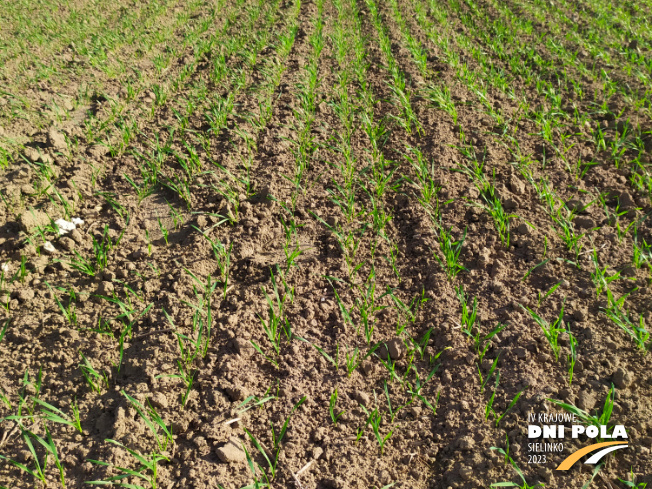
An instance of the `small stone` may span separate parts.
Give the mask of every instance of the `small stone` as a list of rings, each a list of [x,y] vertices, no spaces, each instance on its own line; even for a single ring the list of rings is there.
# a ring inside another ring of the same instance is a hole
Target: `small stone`
[[[449,372],[451,371],[446,370],[442,376],[442,383],[445,384],[451,384],[452,382],[452,374]]]
[[[35,162],[39,161],[40,156],[40,152],[35,148],[31,147],[26,147],[24,151],[24,156],[29,160],[33,162]]]
[[[63,219],[56,219],[55,222],[59,229],[59,235],[63,235],[76,229],[76,227],[74,223],[67,221]]]
[[[630,386],[632,382],[632,377],[630,373],[621,367],[619,367],[613,375],[612,379],[614,384],[617,388],[622,389],[626,388]]]
[[[67,145],[66,141],[65,136],[61,133],[52,128],[48,133],[48,142],[54,149],[58,150],[62,150],[67,149]]]
[[[583,410],[589,411],[595,406],[596,402],[596,398],[594,394],[590,392],[586,391],[581,391],[578,396],[578,407]]]
[[[397,360],[403,357],[406,349],[405,346],[400,338],[395,338],[388,343],[388,349],[391,360]]]
[[[366,407],[370,405],[370,398],[368,394],[363,391],[357,391],[353,393],[353,399],[357,401],[360,404]]]
[[[508,210],[514,209],[518,208],[518,204],[516,200],[512,199],[505,199],[503,202],[503,207]]]
[[[620,208],[623,209],[627,210],[632,209],[636,207],[636,204],[634,200],[629,192],[626,191],[620,194],[619,200]]]
[[[18,300],[23,303],[31,300],[34,299],[35,294],[33,289],[22,289],[18,292],[17,296]]]
[[[56,253],[57,250],[56,249],[53,244],[49,241],[46,241],[43,246],[43,249],[46,253],[51,255]]]
[[[71,236],[72,240],[79,244],[81,244],[83,241],[83,237],[79,230],[75,229],[70,234],[70,238]]]
[[[99,295],[106,296],[110,296],[113,294],[114,290],[114,286],[112,282],[104,281],[102,281],[98,287],[97,290],[97,294]]]
[[[201,215],[197,217],[197,224],[199,228],[203,228],[207,226],[208,224],[208,222],[206,216],[202,215]]]
[[[413,416],[415,419],[419,417],[421,415],[422,411],[423,410],[419,407],[413,407],[408,410],[409,414]]]
[[[323,453],[323,449],[320,447],[314,447],[312,450],[312,457],[316,460],[317,460],[321,457]]]
[[[367,360],[363,362],[361,366],[363,373],[365,376],[369,376],[373,374],[375,370],[375,365],[370,361]]]
[[[50,224],[50,219],[47,214],[43,212],[31,209],[26,211],[21,215],[19,219],[19,223],[21,227],[26,233],[31,234],[37,227],[44,226]]]
[[[525,223],[521,223],[517,228],[517,232],[520,234],[525,235],[529,235],[531,231],[531,228]]]
[[[168,402],[167,397],[162,392],[158,392],[158,393],[153,394],[149,399],[151,403],[155,408],[166,409],[167,409],[169,405]]]
[[[75,245],[75,243],[71,238],[67,237],[61,237],[58,242],[62,247],[64,249],[69,252],[70,252],[74,251]]]
[[[225,445],[216,449],[216,453],[218,457],[222,462],[227,463],[231,463],[246,462],[246,456],[245,452],[234,443],[230,442]]]

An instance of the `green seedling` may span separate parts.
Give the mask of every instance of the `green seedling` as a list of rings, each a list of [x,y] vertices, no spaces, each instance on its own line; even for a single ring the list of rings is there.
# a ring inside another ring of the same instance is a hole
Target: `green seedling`
[[[566,331],[569,337],[569,341],[570,353],[567,362],[568,366],[569,384],[572,384],[574,369],[578,358],[577,351],[577,345],[578,343],[576,337],[571,333],[569,324],[567,324],[567,329]]]
[[[644,238],[640,244],[639,239],[636,227],[634,230],[634,238],[632,243],[633,249],[633,254],[632,263],[636,269],[640,269],[643,264],[647,264],[652,272],[652,245],[647,243]]]
[[[94,237],[92,238],[93,250],[93,255],[91,259],[84,258],[79,252],[74,251],[74,257],[69,263],[70,267],[81,272],[94,277],[106,268],[109,261],[110,255],[119,245],[127,228],[125,228],[114,242],[109,235],[109,230],[108,225],[105,225],[102,238],[99,240]]]
[[[164,377],[171,378],[175,378],[181,380],[185,388],[184,392],[182,393],[181,402],[182,406],[185,408],[191,392],[197,372],[197,370],[191,369],[181,361],[177,359],[178,374],[162,374],[155,377],[156,378],[160,378]]]
[[[411,342],[415,349],[419,354],[420,359],[423,360],[429,341],[433,328],[429,328],[420,340],[418,341],[411,337],[409,338]]]
[[[204,232],[193,225],[192,227],[199,231],[211,245],[215,259],[216,259],[220,273],[220,279],[223,283],[222,289],[223,291],[223,297],[226,297],[226,293],[228,288],[230,267],[231,267],[231,259],[233,247],[233,243],[232,241],[228,247],[226,245],[217,240],[213,240]]]
[[[293,407],[290,413],[284,422],[280,430],[277,433],[272,422],[271,427],[271,435],[273,447],[272,448],[273,458],[269,457],[267,452],[249,430],[245,428],[244,429],[253,444],[264,458],[268,465],[269,474],[266,474],[266,480],[271,481],[276,475],[277,471],[277,467],[281,449],[280,445],[287,431],[291,417],[295,412],[306,400],[306,396],[303,396]],[[264,474],[265,472],[262,467],[258,466]]]
[[[477,185],[481,196],[486,205],[479,206],[489,213],[492,217],[502,243],[507,248],[509,248],[510,240],[510,223],[511,219],[519,217],[515,214],[507,214],[501,201],[498,196],[495,188],[491,182],[483,180],[481,184]]]
[[[39,480],[45,485],[47,484],[45,470],[47,466],[48,458],[51,456],[59,472],[59,476],[62,487],[66,488],[64,470],[59,457],[58,451],[47,426],[44,427],[45,433],[45,438],[38,435],[27,429],[18,421],[18,425],[25,443],[34,460],[34,469],[23,464],[13,460],[1,454],[0,459],[5,460],[11,464]],[[36,442],[45,448],[46,452],[41,462],[33,443]]]
[[[601,413],[593,415],[570,404],[558,400],[550,399],[546,400],[560,407],[570,413],[576,415],[580,422],[588,426],[591,425],[599,427],[602,426],[608,426],[612,416],[615,397],[615,387],[612,385],[606,397]],[[599,437],[597,441],[602,441]]]
[[[415,374],[415,382],[413,386],[408,386],[407,391],[411,397],[408,405],[413,403],[417,399],[421,400],[432,412],[434,417],[436,413],[440,396],[440,391],[438,391],[435,400],[434,405],[420,392],[425,385],[433,376],[437,371],[440,365],[438,363],[423,381],[419,377],[417,369],[413,369]]]
[[[396,330],[397,336],[401,335],[407,325],[416,321],[418,312],[422,305],[426,303],[429,299],[425,297],[425,289],[422,289],[421,295],[414,298],[409,305],[400,300],[394,293],[395,289],[391,289],[388,285],[386,295],[389,295],[393,302],[398,317]]]
[[[108,389],[109,385],[109,381],[106,372],[102,371],[101,373],[97,371],[81,351],[79,353],[83,362],[78,365],[86,382],[93,392],[100,394],[103,387]]]
[[[472,306],[469,308],[469,303],[461,283],[459,286],[455,288],[457,297],[462,307],[461,327],[463,332],[470,337],[473,338],[472,330],[474,328],[477,316],[477,297],[473,298]]]
[[[12,405],[11,401],[3,389],[0,389],[0,401],[8,408],[6,409],[11,409]]]
[[[389,430],[385,436],[381,435],[380,431],[380,427],[382,423],[382,416],[377,408],[369,412],[365,407],[361,405],[361,407],[365,413],[368,417],[365,426],[371,425],[373,432],[378,443],[379,443],[381,455],[383,454],[385,445],[386,443],[393,433],[393,429]]]
[[[377,343],[368,350],[366,354],[362,355],[357,346],[350,351],[348,345],[346,348],[345,355],[345,359],[347,371],[347,377],[350,377],[352,374],[362,362],[377,350],[381,345],[381,343]]]
[[[95,195],[102,197],[106,202],[125,222],[129,222],[129,213],[123,205],[119,203],[115,194],[108,192],[96,192]]]
[[[186,301],[181,301],[190,307],[194,310],[192,326],[192,333],[197,335],[196,341],[189,340],[195,344],[195,354],[200,354],[205,359],[210,342],[213,324],[213,316],[211,302],[212,295],[218,284],[214,281],[209,273],[203,282],[189,270],[184,268],[194,281],[196,285],[193,285],[193,291],[197,300],[197,304],[191,304]]]
[[[446,230],[444,227],[440,227],[439,232],[439,240],[440,250],[444,256],[443,260],[435,253],[433,251],[433,255],[438,262],[445,268],[449,281],[456,277],[459,272],[468,270],[459,262],[459,258],[466,235],[467,231],[465,227],[462,237],[458,240],[454,242],[452,235],[452,227]]]
[[[637,484],[636,478],[633,471],[633,468],[630,468],[630,480],[624,480],[619,478],[618,480],[623,483],[625,487],[637,489],[646,489],[647,485],[647,482],[638,482]]]
[[[412,182],[418,189],[420,193],[418,200],[426,209],[438,209],[439,203],[437,197],[441,188],[437,183],[435,179],[435,164],[434,160],[428,161],[423,155],[420,149],[412,146],[407,146],[407,152],[404,156],[410,162],[417,175],[417,182]]]
[[[344,414],[344,410],[339,413],[336,412],[335,407],[337,401],[338,393],[337,387],[333,392],[330,398],[329,407],[329,411],[331,419],[334,425],[336,425],[339,418]]]
[[[490,485],[491,488],[498,487],[516,487],[522,489],[535,489],[533,488],[545,485],[542,483],[537,483],[533,485],[529,485],[522,471],[516,464],[513,459],[507,455],[505,455],[509,460],[509,463],[519,476],[521,479],[521,485],[513,482],[504,482],[494,483]],[[506,454],[501,449],[494,447],[490,447],[493,449],[499,450],[504,454]]]
[[[643,314],[639,314],[638,323],[636,325],[636,319],[632,320],[630,312],[624,308],[624,302],[628,296],[632,291],[629,292],[616,299],[610,289],[606,289],[607,299],[607,306],[602,308],[604,312],[611,320],[631,337],[640,349],[647,352],[647,344],[650,338],[650,334],[646,328]]]
[[[499,371],[496,376],[494,388],[492,394],[487,402],[485,406],[485,420],[488,420],[490,415],[494,415],[496,418],[496,414],[493,408],[493,405],[498,388],[500,378]]]
[[[67,322],[72,326],[77,326],[77,318],[75,302],[76,298],[75,292],[72,288],[68,289],[69,295],[68,305],[64,306],[61,301],[56,294],[53,289],[47,281],[44,281],[51,292],[58,306]],[[66,289],[61,287],[56,287],[60,291],[66,291]]]
[[[493,400],[494,400],[499,381],[499,375],[496,378],[495,388],[490,399],[490,401],[487,405],[485,411],[485,419],[489,419],[488,418],[491,413],[495,419],[495,427],[498,428],[500,421],[505,417],[518,401],[527,388],[527,387],[517,393],[503,413],[499,417],[497,412],[493,408]]]
[[[11,318],[10,318],[6,320],[1,330],[0,331],[0,343],[1,343],[5,336],[11,323]]]
[[[99,465],[110,467],[115,471],[119,472],[119,475],[113,476],[103,480],[86,481],[87,484],[98,485],[114,485],[134,489],[145,489],[141,486],[119,481],[129,478],[140,479],[148,484],[151,489],[156,489],[157,485],[158,463],[164,460],[168,462],[169,458],[159,453],[153,453],[144,455],[137,451],[129,448],[117,441],[110,439],[104,440],[121,448],[126,451],[142,465],[136,470],[129,469],[98,460],[88,459],[89,462]]]
[[[288,288],[284,281],[285,291],[281,294],[278,289],[278,284],[273,272],[271,272],[272,289],[273,293],[271,296],[267,294],[265,287],[261,287],[268,306],[268,312],[269,318],[266,322],[259,314],[259,319],[276,355],[280,355],[281,333],[285,333],[288,342],[292,341],[293,335],[289,320],[285,315],[285,306],[286,302],[292,303],[294,294],[293,289]],[[264,356],[269,359],[262,351],[258,345],[252,341],[253,346]]]
[[[538,294],[538,300],[537,304],[539,308],[540,307],[542,302],[545,300],[557,290],[560,285],[561,285],[562,281],[559,281],[559,282],[555,284],[544,294],[543,295],[540,291]]]
[[[39,399],[33,398],[34,402],[39,405],[42,417],[47,421],[63,424],[72,427],[80,433],[83,433],[80,419],[79,408],[76,401],[71,402],[71,406],[72,416],[67,415],[63,411],[48,403]]]
[[[297,336],[296,338],[300,340],[305,341],[310,344],[328,361],[333,365],[336,370],[340,369],[339,368],[339,342],[336,346],[335,360],[320,347],[313,343],[308,342]]]
[[[483,393],[486,385],[489,381],[493,375],[496,370],[497,366],[500,357],[499,353],[494,360],[486,375],[486,377],[482,375],[481,365],[478,362],[477,367],[478,373],[481,386],[481,393]],[[496,382],[498,381],[499,373],[500,372],[496,372],[497,377]]]
[[[591,272],[591,277],[596,289],[596,298],[599,298],[601,293],[609,289],[609,284],[614,281],[620,279],[620,272],[616,272],[610,276],[608,275],[608,266],[600,267],[597,254],[597,250],[594,248],[591,256],[594,267],[594,272]]]
[[[165,226],[159,217],[157,217],[157,221],[161,232],[167,247],[169,244],[168,237],[169,233],[168,229]]]
[[[450,115],[455,125],[457,125],[458,113],[453,100],[452,99],[450,91],[446,85],[438,86],[431,85],[424,88],[422,95],[423,99],[430,101],[434,106],[443,110]]]
[[[237,408],[238,410],[238,415],[242,414],[255,407],[263,408],[264,405],[268,402],[278,398],[275,396],[267,395],[273,386],[270,386],[263,396],[260,398],[254,395],[250,395],[239,404]]]
[[[558,344],[559,335],[567,330],[562,327],[563,325],[562,321],[564,310],[564,300],[562,303],[559,314],[552,324],[550,323],[531,309],[521,305],[521,308],[528,312],[530,315],[541,328],[552,349],[556,361],[558,361],[561,347]]]
[[[490,345],[491,345],[491,341],[495,336],[506,328],[506,324],[498,323],[494,328],[494,329],[484,336],[478,331],[472,335],[475,350],[478,355],[478,364],[482,364],[482,362]]]
[[[123,389],[120,394],[124,395],[143,420],[154,436],[160,451],[165,451],[169,444],[173,444],[172,426],[168,426],[149,402],[146,409],[138,400],[128,395]],[[162,432],[162,435],[159,435],[159,428]]]

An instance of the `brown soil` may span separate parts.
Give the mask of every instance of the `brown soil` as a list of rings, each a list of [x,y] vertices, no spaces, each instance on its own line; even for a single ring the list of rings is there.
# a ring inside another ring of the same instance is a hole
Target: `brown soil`
[[[568,473],[553,470],[567,455],[589,443],[565,439],[563,453],[548,453],[546,463],[528,464],[527,414],[563,412],[548,399],[558,399],[599,415],[612,384],[616,393],[612,423],[626,426],[631,447],[611,454],[589,487],[616,488],[632,469],[640,482],[652,482],[651,358],[605,315],[606,293],[596,294],[590,250],[598,249],[600,265],[622,276],[608,285],[616,297],[629,293],[625,303],[633,318],[651,328],[650,261],[633,268],[634,225],[620,237],[618,232],[636,221],[637,243],[652,243],[650,196],[631,185],[633,150],[628,148],[618,169],[608,151],[596,152],[589,130],[600,127],[613,140],[627,119],[646,133],[642,160],[650,166],[650,106],[634,107],[625,93],[612,96],[608,107],[620,117],[598,116],[586,127],[574,127],[567,160],[598,163],[579,179],[541,136],[538,123],[524,117],[513,128],[521,153],[531,157],[536,178],[546,175],[561,200],[589,204],[576,219],[576,228],[586,233],[578,262],[555,232],[544,203],[514,164],[513,147],[412,13],[418,0],[400,0],[398,5],[415,38],[426,48],[432,79],[425,79],[411,60],[389,2],[378,1],[394,55],[415,94],[411,102],[424,134],[408,134],[394,121],[401,111],[391,103],[390,77],[367,4],[358,1],[363,36],[367,36],[367,80],[377,101],[373,114],[390,128],[381,152],[395,173],[381,204],[391,217],[382,240],[368,230],[361,235],[353,276],[331,227],[361,228],[372,199],[361,187],[355,199],[359,217],[351,223],[332,199],[343,179],[338,168],[343,156],[333,149],[345,129],[335,111],[339,66],[332,38],[339,22],[334,2],[324,1],[324,47],[318,62],[317,110],[311,132],[315,147],[299,193],[293,186],[299,95],[310,59],[318,9],[315,0],[301,2],[294,45],[284,60],[276,52],[278,37],[290,30],[294,2],[163,2],[156,8],[135,2],[118,2],[82,31],[117,35],[108,46],[85,44],[102,52],[83,50],[74,29],[68,27],[55,37],[42,18],[26,33],[17,32],[30,10],[8,15],[0,46],[9,46],[13,36],[22,43],[0,59],[4,66],[0,87],[0,152],[8,161],[0,177],[1,327],[7,325],[0,352],[0,455],[33,468],[34,461],[12,415],[23,414],[22,425],[42,437],[49,428],[70,488],[120,474],[92,459],[137,470],[135,459],[107,438],[145,454],[157,449],[153,434],[122,392],[154,407],[175,435],[158,467],[158,488],[240,488],[254,482],[242,446],[262,469],[268,464],[252,437],[274,458],[274,438],[289,417],[271,487],[320,488],[472,488],[521,479],[493,447],[505,448],[531,484],[580,489],[591,479],[593,467],[578,462]],[[467,231],[460,259],[466,269],[450,281],[441,263],[437,233],[412,184],[416,174],[405,156],[406,144],[419,148],[434,165],[444,226],[458,239]],[[504,204],[512,214],[510,247],[502,245],[491,216],[473,204],[481,198],[471,179],[461,172],[460,130],[482,158]],[[193,337],[206,312],[197,312],[207,277],[218,284],[211,297],[211,334],[206,353],[189,364],[195,379],[184,407],[178,368],[180,335]],[[521,116],[521,98],[532,108],[548,104],[546,97],[497,57],[491,62],[509,76],[510,94],[488,85],[487,103],[508,118]],[[294,297],[284,313],[295,337],[290,341],[281,333],[280,353],[274,352],[261,323],[270,320],[266,298],[283,276]],[[482,364],[460,326],[459,286],[478,301],[478,330],[485,335],[499,323],[507,325],[492,341]],[[564,305],[563,323],[578,338],[578,363],[568,384],[569,336],[560,335],[561,354],[557,362],[542,330],[521,305],[552,321]],[[492,50],[444,3],[449,27],[440,30],[472,72],[482,70],[476,56],[458,43],[462,34],[488,53]],[[563,92],[569,112],[593,113],[593,94],[605,99],[604,85],[578,68],[565,67],[589,96]],[[110,251],[106,267],[92,276],[70,265],[76,258],[94,259],[94,242],[101,242],[105,231],[118,245]],[[36,397],[68,413],[76,401],[83,431],[39,418]],[[447,86],[458,109],[458,122],[417,94],[430,83]],[[380,308],[373,317],[373,341],[365,342],[359,306],[371,276]],[[294,266],[285,272],[284,229],[293,197],[300,253]],[[248,161],[252,191],[240,190],[240,209],[216,191],[227,174],[243,176]],[[598,74],[603,68],[633,93],[645,91],[641,81],[597,57],[580,61]],[[36,479],[5,460],[0,462],[0,487],[41,487]],[[565,68],[538,37],[553,27],[535,24],[530,41],[548,65],[544,80]],[[216,101],[233,94],[234,110],[216,135],[205,115]],[[356,114],[351,146],[361,171],[370,155],[370,140]],[[226,294],[212,247],[203,234],[233,248]],[[498,3],[521,13],[520,2],[481,0],[479,27],[501,20]],[[400,315],[387,289],[404,303],[426,298],[403,332],[396,334]],[[66,208],[85,223],[63,237],[46,230],[49,221],[65,217]],[[161,174],[150,195],[137,196],[145,164],[158,158]],[[185,200],[169,184],[179,182],[192,152],[199,161]],[[82,377],[82,355],[108,379],[96,393]],[[69,24],[71,13],[99,9],[98,2],[73,2],[52,15]],[[382,453],[365,411],[381,413],[380,438],[391,432]],[[501,415],[520,391],[522,395],[499,423],[485,417],[485,406],[495,392],[494,410]],[[252,122],[266,96],[272,100],[272,117],[259,129]],[[375,343],[379,347],[347,375],[346,356],[358,348],[364,356]],[[283,62],[281,82],[269,91],[263,73]],[[496,358],[500,379],[481,390],[478,371],[487,376]],[[48,488],[61,485],[51,456],[46,469]],[[242,78],[217,76],[216,62],[223,54],[225,66]],[[118,337],[129,322],[134,332],[125,339],[121,364]],[[338,421],[332,422],[328,405],[336,388]],[[52,44],[37,45],[33,35],[45,28]],[[595,199],[603,192],[609,214],[626,211],[616,222]],[[397,246],[396,272],[390,265],[391,242]],[[59,304],[76,312],[76,321],[68,321]],[[348,93],[358,103],[358,83],[352,81]],[[348,322],[337,300],[355,311]],[[422,355],[413,348],[430,331]],[[642,39],[638,48],[649,58],[649,41]],[[156,66],[165,54],[173,53],[164,69]],[[423,386],[418,397],[410,396],[419,378]],[[133,307],[128,316],[115,300]],[[472,16],[474,11],[462,1],[461,11]],[[395,376],[385,366],[395,360]],[[35,76],[43,65],[54,69]],[[159,89],[168,96],[159,104]]]

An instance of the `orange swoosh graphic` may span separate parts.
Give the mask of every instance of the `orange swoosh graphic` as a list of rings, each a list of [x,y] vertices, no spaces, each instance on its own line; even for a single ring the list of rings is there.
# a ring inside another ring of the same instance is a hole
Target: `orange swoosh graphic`
[[[571,468],[577,461],[585,455],[598,449],[605,447],[616,445],[625,445],[629,444],[625,441],[616,441],[612,442],[604,442],[590,445],[579,450],[573,453],[564,460],[555,470],[567,470]]]

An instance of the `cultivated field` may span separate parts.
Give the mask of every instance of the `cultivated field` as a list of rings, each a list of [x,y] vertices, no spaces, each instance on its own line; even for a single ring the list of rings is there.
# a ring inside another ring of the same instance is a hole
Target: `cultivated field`
[[[651,281],[652,277],[652,0],[539,0],[114,0],[15,0],[0,8],[0,488],[109,486],[139,488],[284,488],[311,489],[536,487],[573,488],[644,488],[652,479]],[[565,473],[554,468],[573,451],[602,439],[563,439],[563,451],[533,459],[528,443],[528,413],[574,413],[581,424],[625,425],[630,447],[610,454],[595,466],[579,462]]]

